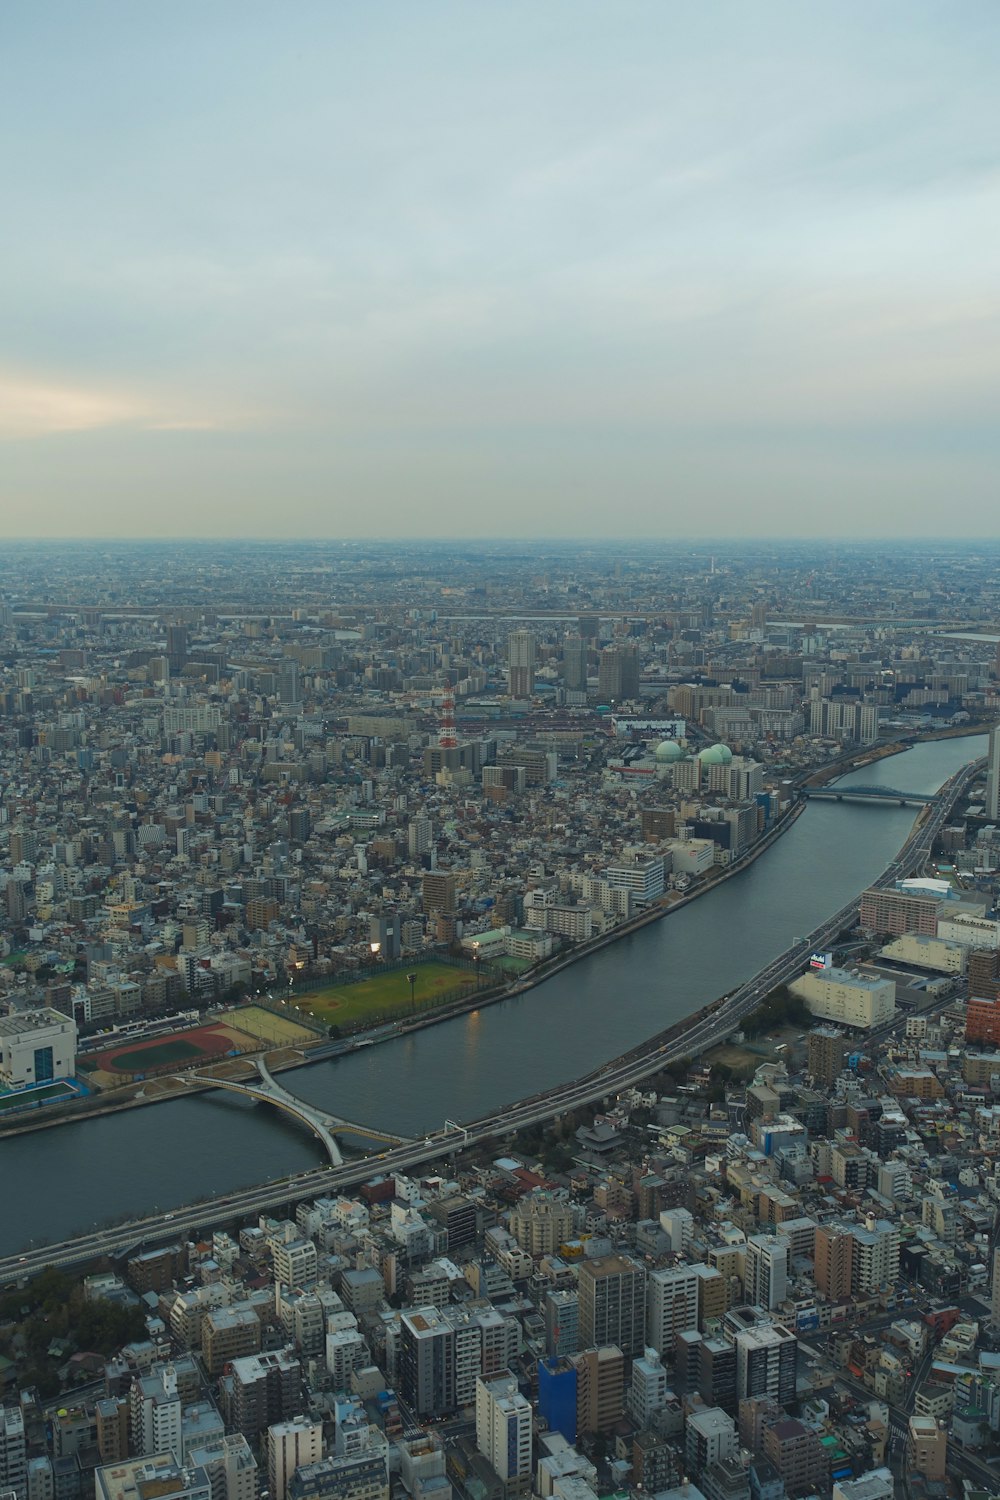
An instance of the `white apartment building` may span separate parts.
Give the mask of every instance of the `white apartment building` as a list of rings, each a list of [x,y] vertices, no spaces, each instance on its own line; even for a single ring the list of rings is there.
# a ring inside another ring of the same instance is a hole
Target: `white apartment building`
[[[276,1240],[273,1244],[273,1271],[275,1283],[290,1288],[302,1288],[316,1283],[318,1269],[318,1254],[316,1245],[311,1239],[302,1238],[286,1241]]]
[[[648,1426],[650,1418],[666,1404],[667,1374],[657,1352],[651,1348],[645,1350],[643,1357],[635,1360],[632,1367],[631,1383],[628,1398],[628,1411],[640,1430]]]
[[[156,1455],[166,1452],[179,1454],[181,1450],[182,1426],[182,1410],[175,1372],[172,1366],[166,1366],[161,1375],[139,1376],[131,1385],[128,1396],[130,1445],[134,1455]]]
[[[476,1434],[477,1446],[504,1485],[505,1494],[509,1495],[530,1490],[532,1472],[532,1411],[530,1403],[519,1391],[515,1377],[507,1370],[491,1380],[477,1379],[475,1388]]]
[[[323,1435],[322,1422],[300,1416],[293,1420],[274,1424],[267,1429],[266,1446],[271,1500],[287,1500],[288,1484],[295,1470],[302,1465],[315,1462],[322,1457]]]
[[[20,1408],[16,1406],[0,1406],[0,1492],[11,1491],[24,1500],[27,1493],[27,1469],[26,1442],[23,1418]]]
[[[751,1305],[772,1310],[781,1305],[786,1300],[789,1247],[788,1240],[769,1235],[752,1235],[747,1240],[745,1254],[744,1289],[745,1300]]]
[[[647,1287],[646,1344],[660,1356],[673,1356],[677,1333],[687,1330],[696,1330],[698,1325],[698,1274],[693,1266],[679,1266],[652,1271],[649,1277]]]
[[[709,1466],[722,1460],[735,1457],[737,1450],[737,1435],[733,1418],[717,1407],[710,1407],[689,1415],[686,1428],[686,1462],[689,1473],[701,1475]]]

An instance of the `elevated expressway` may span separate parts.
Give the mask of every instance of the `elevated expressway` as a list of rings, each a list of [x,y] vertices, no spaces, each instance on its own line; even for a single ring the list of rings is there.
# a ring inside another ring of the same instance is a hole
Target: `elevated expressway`
[[[103,1256],[134,1253],[142,1246],[324,1194],[351,1190],[377,1172],[405,1171],[477,1144],[547,1120],[637,1085],[678,1059],[702,1053],[726,1038],[759,1005],[766,994],[801,971],[811,952],[831,943],[843,929],[857,921],[859,898],[850,902],[730,994],[702,1011],[688,1024],[661,1034],[583,1078],[460,1126],[451,1123],[421,1140],[399,1143],[376,1155],[339,1166],[314,1170],[124,1224],[0,1260],[0,1286],[34,1274],[49,1266],[68,1267]],[[981,760],[962,769],[942,787],[896,857],[874,884],[886,887],[923,869],[936,837],[956,803],[985,762]]]

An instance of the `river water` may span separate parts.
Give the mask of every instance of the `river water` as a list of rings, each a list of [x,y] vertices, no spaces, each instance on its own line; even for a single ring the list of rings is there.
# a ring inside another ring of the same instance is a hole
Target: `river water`
[[[889,863],[911,829],[915,811],[890,805],[814,802],[776,843],[746,871],[661,921],[610,945],[520,996],[389,1042],[288,1073],[282,1083],[297,1095],[340,1116],[410,1136],[474,1117],[587,1072],[731,989],[851,899]],[[322,1147],[285,1116],[221,1092],[88,1120],[0,1141],[0,1256],[90,1230],[103,1222],[179,1205],[322,1164]],[[958,767],[986,753],[986,735],[923,743],[843,779],[933,793]]]

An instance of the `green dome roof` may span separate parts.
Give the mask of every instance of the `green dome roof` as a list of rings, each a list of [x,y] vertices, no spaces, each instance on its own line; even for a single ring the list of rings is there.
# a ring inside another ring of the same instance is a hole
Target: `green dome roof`
[[[733,756],[731,749],[726,744],[718,743],[702,750],[697,757],[703,765],[728,765],[732,762]]]
[[[677,740],[668,739],[661,742],[655,747],[654,756],[657,762],[664,763],[670,763],[680,760],[684,755],[684,749]]]

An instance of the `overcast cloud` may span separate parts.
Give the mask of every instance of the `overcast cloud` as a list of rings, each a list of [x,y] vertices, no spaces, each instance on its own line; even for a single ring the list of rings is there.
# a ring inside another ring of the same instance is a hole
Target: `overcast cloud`
[[[0,124],[4,156],[0,256],[0,535],[420,535],[943,534],[1000,534],[1000,93],[996,88],[1000,18],[996,2],[657,0],[335,4],[333,0],[148,4],[14,0],[0,10]]]

